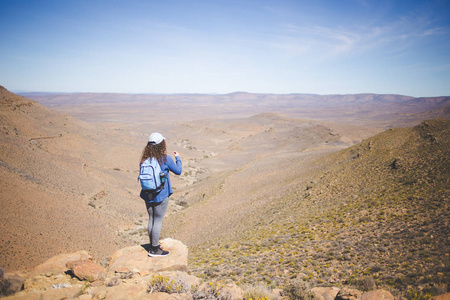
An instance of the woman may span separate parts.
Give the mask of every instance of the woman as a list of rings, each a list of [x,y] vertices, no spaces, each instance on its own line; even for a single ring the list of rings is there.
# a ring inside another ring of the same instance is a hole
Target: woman
[[[159,163],[162,171],[165,173],[166,179],[164,186],[158,193],[147,193],[141,189],[140,197],[145,200],[147,209],[149,215],[148,228],[148,232],[150,240],[150,245],[149,256],[164,256],[169,254],[169,252],[162,250],[159,244],[159,240],[163,219],[167,209],[169,200],[169,196],[173,193],[170,180],[169,171],[171,171],[177,175],[180,175],[182,171],[182,163],[179,154],[175,151],[174,153],[176,162],[174,162],[172,158],[166,154],[166,145],[165,138],[159,133],[152,133],[149,137],[148,142],[142,153],[140,164],[141,164],[148,158],[155,157]]]

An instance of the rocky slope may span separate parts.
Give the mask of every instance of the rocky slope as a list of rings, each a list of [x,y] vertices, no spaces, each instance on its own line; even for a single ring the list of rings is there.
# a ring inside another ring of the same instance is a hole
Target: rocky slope
[[[243,231],[193,248],[190,262],[194,273],[204,278],[215,278],[230,279],[241,284],[254,284],[263,283],[275,287],[298,278],[312,286],[334,285],[345,286],[355,286],[363,290],[383,287],[398,295],[405,295],[408,291],[415,290],[430,294],[440,294],[447,291],[450,280],[448,246],[449,227],[450,145],[450,120],[439,119],[426,121],[413,128],[391,129],[344,150],[324,156],[315,162],[316,167],[300,175],[287,171],[292,177],[280,182],[272,182],[282,189],[290,190],[285,194],[273,194],[270,203],[261,207],[248,218]]]
[[[113,132],[107,131],[49,109],[34,101],[13,94],[0,86],[0,193],[1,197],[0,216],[0,266],[8,270],[14,270],[31,268],[58,253],[75,251],[82,249],[89,251],[97,256],[106,258],[121,245],[125,245],[124,240],[116,234],[120,225],[127,226],[138,219],[142,211],[142,205],[132,193],[136,186],[135,175],[131,171],[138,158],[139,150],[133,149],[130,143]]]
[[[278,291],[274,291],[249,288],[245,291],[234,284],[225,284],[215,281],[206,282],[194,276],[188,274],[188,251],[186,246],[178,241],[170,239],[161,240],[161,245],[171,253],[165,257],[155,257],[149,258],[145,249],[146,245],[128,247],[115,252],[112,256],[108,265],[103,267],[86,251],[64,254],[53,257],[38,266],[29,273],[0,273],[0,296],[7,296],[4,300],[41,299],[76,299],[80,300],[99,299],[111,300],[120,299],[219,299],[227,300],[250,299],[297,299],[304,296],[313,297],[317,299],[334,299],[341,300],[356,297],[366,300],[376,300],[380,299],[393,300],[392,294],[384,290],[374,290],[364,294],[357,290],[333,287],[325,288],[315,288],[310,291],[305,290],[300,286],[290,286]]]

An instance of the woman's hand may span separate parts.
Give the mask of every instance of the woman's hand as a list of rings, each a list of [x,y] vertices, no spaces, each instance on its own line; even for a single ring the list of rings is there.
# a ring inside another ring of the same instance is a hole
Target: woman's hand
[[[178,156],[180,156],[178,152],[176,151],[173,152],[175,157]]]

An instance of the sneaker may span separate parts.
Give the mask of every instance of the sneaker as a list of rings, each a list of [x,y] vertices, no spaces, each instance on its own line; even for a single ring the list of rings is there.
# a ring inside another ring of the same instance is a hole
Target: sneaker
[[[148,256],[152,257],[159,256],[166,256],[170,253],[167,251],[165,251],[161,249],[159,245],[155,247],[151,247],[150,251],[149,252]]]

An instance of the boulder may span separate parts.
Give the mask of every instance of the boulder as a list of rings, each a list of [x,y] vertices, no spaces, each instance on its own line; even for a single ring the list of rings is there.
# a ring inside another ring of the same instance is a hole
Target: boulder
[[[79,295],[81,292],[82,286],[83,285],[79,284],[78,285],[70,287],[55,289],[50,289],[44,292],[43,293],[40,299],[40,300],[44,300],[65,299],[72,299]]]
[[[342,288],[337,294],[335,300],[360,300],[361,298],[361,293],[359,290],[355,289],[346,288]]]
[[[25,281],[24,288],[26,291],[42,291],[51,288],[51,287],[54,283],[51,277],[44,276],[38,275],[40,276],[36,276],[29,278],[28,277]]]
[[[71,261],[66,264],[67,268],[71,270],[74,275],[81,280],[85,280],[91,282],[99,280],[104,280],[105,278],[106,272],[105,268],[96,263],[91,261],[76,260],[78,261]]]
[[[112,256],[108,266],[108,277],[114,276],[114,273],[128,270],[134,273],[150,273],[166,271],[187,271],[188,255],[188,247],[179,241],[168,238],[161,241],[161,247],[165,250],[169,251],[169,255],[161,257],[149,257],[147,251],[144,246],[140,246],[138,245],[125,248],[117,251]]]
[[[39,275],[44,275],[48,276],[60,274],[64,274],[68,270],[66,265],[69,261],[84,260],[92,260],[92,256],[89,255],[87,251],[82,250],[74,253],[57,255],[49,259],[40,265],[35,268],[31,273],[32,276]]]
[[[431,298],[430,300],[450,300],[450,293],[444,293],[446,294],[439,295]]]
[[[148,293],[148,285],[144,283],[140,284],[136,284],[128,285],[123,284],[107,288],[105,300],[114,300],[135,299],[146,299],[144,298]]]
[[[361,298],[361,300],[394,300],[394,297],[390,292],[383,289],[379,289],[377,290],[371,291],[363,294]]]
[[[4,300],[41,300],[41,293],[39,292],[20,292],[18,293],[1,299]]]
[[[71,278],[72,276],[59,274],[55,276],[51,275],[52,276],[40,276],[42,275],[26,278],[24,285],[24,289],[27,291],[42,291],[47,290],[53,288],[59,288],[72,286],[74,284],[78,283],[78,281]]]
[[[313,292],[318,300],[334,300],[339,291],[339,288],[335,287],[315,287],[311,289],[311,292]]]
[[[0,297],[2,296],[6,296],[14,294],[22,290],[24,285],[24,278],[18,275],[14,274],[4,273],[3,269],[1,269],[0,274]]]

